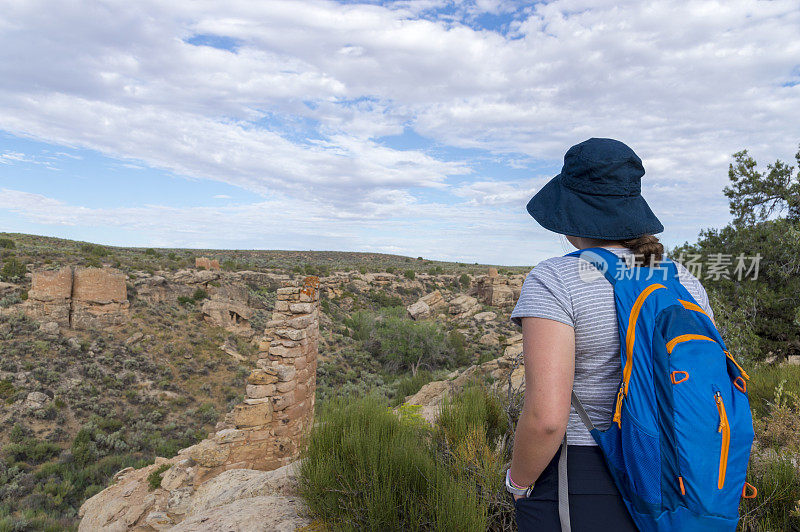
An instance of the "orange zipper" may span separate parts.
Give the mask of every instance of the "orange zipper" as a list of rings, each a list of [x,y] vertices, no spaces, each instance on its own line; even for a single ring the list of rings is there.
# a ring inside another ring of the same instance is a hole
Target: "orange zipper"
[[[671,340],[666,344],[666,348],[669,354],[670,354],[677,344],[687,341],[692,340],[699,340],[714,341],[713,339],[703,335],[693,334],[684,334],[676,337]]]
[[[635,301],[630,314],[626,334],[626,362],[623,371],[623,377],[617,397],[616,405],[613,419],[621,428],[621,409],[623,397],[627,396],[629,383],[632,374],[633,366],[633,349],[635,342],[636,325],[640,311],[648,296],[657,289],[666,288],[664,285],[656,283],[648,286],[641,292]]]
[[[720,418],[720,422],[718,432],[722,432],[722,438],[720,456],[718,488],[722,489],[724,485],[728,458],[728,453],[730,441],[730,428],[724,405],[723,400],[719,391],[715,392],[715,400]]]

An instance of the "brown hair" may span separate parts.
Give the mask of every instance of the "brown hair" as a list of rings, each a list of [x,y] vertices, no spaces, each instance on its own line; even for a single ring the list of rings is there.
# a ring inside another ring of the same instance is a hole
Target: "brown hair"
[[[630,249],[634,252],[636,265],[647,266],[653,266],[662,260],[664,248],[657,237],[653,235],[647,234],[640,237],[626,240],[621,240],[620,243],[625,247]]]

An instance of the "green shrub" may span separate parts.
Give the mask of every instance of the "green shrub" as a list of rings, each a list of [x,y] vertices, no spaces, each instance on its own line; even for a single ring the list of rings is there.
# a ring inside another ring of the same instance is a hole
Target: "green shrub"
[[[375,313],[368,311],[355,311],[350,317],[343,320],[344,325],[350,330],[349,335],[355,340],[365,342],[369,340],[376,327]]]
[[[431,321],[416,322],[405,317],[388,316],[378,322],[373,342],[366,343],[365,349],[378,359],[387,370],[395,372],[411,371],[413,375],[422,368],[433,369],[448,366],[452,366],[455,361],[455,350],[446,337],[439,324]]]
[[[146,255],[155,257],[159,257],[160,255],[160,253],[154,249],[152,248],[147,248],[144,253]]]
[[[103,257],[108,256],[109,252],[104,246],[96,244],[89,243],[85,243],[80,246],[80,251],[86,255],[97,257]]]
[[[0,248],[7,249],[15,249],[16,246],[14,241],[12,239],[8,238],[0,238]]]
[[[215,407],[212,403],[205,403],[196,409],[195,414],[196,419],[203,425],[208,425],[212,424],[216,422],[219,414]]]
[[[0,280],[12,282],[17,281],[25,277],[27,270],[24,264],[15,257],[12,256],[5,259],[2,268],[0,268]]]
[[[405,270],[403,276],[404,274],[404,277],[411,280],[415,279],[415,271],[413,270]]]
[[[504,405],[499,396],[492,392],[481,382],[473,381],[451,400],[446,395],[440,405],[440,413],[436,423],[437,437],[441,450],[454,473],[465,482],[471,482],[480,498],[481,505],[487,508],[488,530],[505,530],[513,520],[513,506],[504,488],[504,468],[510,459],[510,449],[504,445],[508,439],[509,424]]]
[[[13,400],[16,395],[16,390],[11,380],[9,379],[0,380],[0,400],[6,402],[13,402]]]
[[[209,296],[207,291],[201,288],[197,288],[193,294],[192,296],[192,300],[197,301],[204,300],[202,299],[207,299]]]
[[[470,286],[471,280],[469,275],[465,273],[463,273],[459,278],[459,283],[462,287],[466,288]]]
[[[151,491],[156,489],[160,487],[163,479],[163,473],[170,469],[171,465],[167,464],[163,464],[151,472],[147,477],[149,489]]]
[[[19,443],[13,443],[6,445],[3,449],[4,454],[14,461],[19,462],[25,462],[31,464],[37,464],[56,456],[60,451],[60,447],[52,442],[40,441],[34,438],[28,438]]]
[[[403,302],[401,298],[397,296],[389,295],[385,290],[371,290],[365,295],[379,308],[388,308],[392,307],[403,306]]]
[[[465,441],[469,433],[476,430],[484,430],[486,441],[493,445],[508,431],[508,419],[500,399],[479,383],[475,382],[469,385],[451,399],[445,394],[440,405],[440,412],[437,422],[440,438],[452,445]]]
[[[423,425],[395,415],[373,396],[353,402],[346,399],[333,401],[319,413],[321,422],[312,429],[306,458],[300,466],[299,489],[314,515],[323,520],[335,530],[394,530],[485,531],[487,507],[481,505],[474,486],[455,475],[448,465],[439,461],[429,441],[430,434]]]
[[[177,301],[180,305],[185,306],[190,306],[195,305],[196,301],[193,297],[185,296],[177,296]]]

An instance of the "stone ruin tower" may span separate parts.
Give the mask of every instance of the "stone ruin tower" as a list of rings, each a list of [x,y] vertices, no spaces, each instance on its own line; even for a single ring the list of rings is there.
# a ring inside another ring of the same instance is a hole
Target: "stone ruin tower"
[[[226,415],[224,426],[208,439],[183,451],[191,456],[198,464],[196,483],[210,478],[225,470],[245,468],[263,470],[272,470],[295,461],[304,447],[308,432],[313,422],[319,330],[319,277],[305,277],[301,286],[285,286],[277,290],[277,299],[273,314],[260,345],[261,357],[247,378],[246,399]]]
[[[23,309],[30,316],[36,319],[55,321],[62,327],[81,329],[117,325],[125,322],[128,316],[130,304],[127,298],[126,275],[119,270],[112,268],[75,267],[66,266],[56,270],[41,270],[33,272],[30,291]]]

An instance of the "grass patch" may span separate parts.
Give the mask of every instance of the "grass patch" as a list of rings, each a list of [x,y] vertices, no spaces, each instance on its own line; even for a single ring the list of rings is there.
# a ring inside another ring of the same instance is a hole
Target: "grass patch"
[[[740,521],[739,530],[750,532],[785,531],[800,531],[800,513],[798,506],[800,499],[800,472],[788,456],[779,456],[772,458],[762,458],[751,463],[747,474],[748,481],[758,489],[758,496],[753,499],[742,499],[740,507]]]
[[[399,417],[388,409],[383,402],[371,395],[354,402],[339,398],[332,401],[321,411],[321,421],[311,433],[309,449],[300,471],[300,489],[312,512],[334,530],[412,530],[416,531],[487,530],[487,512],[472,484],[459,478],[448,464],[439,460],[431,431],[412,416]]]
[[[800,366],[788,365],[759,365],[749,372],[750,378],[747,389],[753,416],[763,416],[769,413],[771,404],[775,402],[776,390],[780,387],[783,394],[800,396]]]

